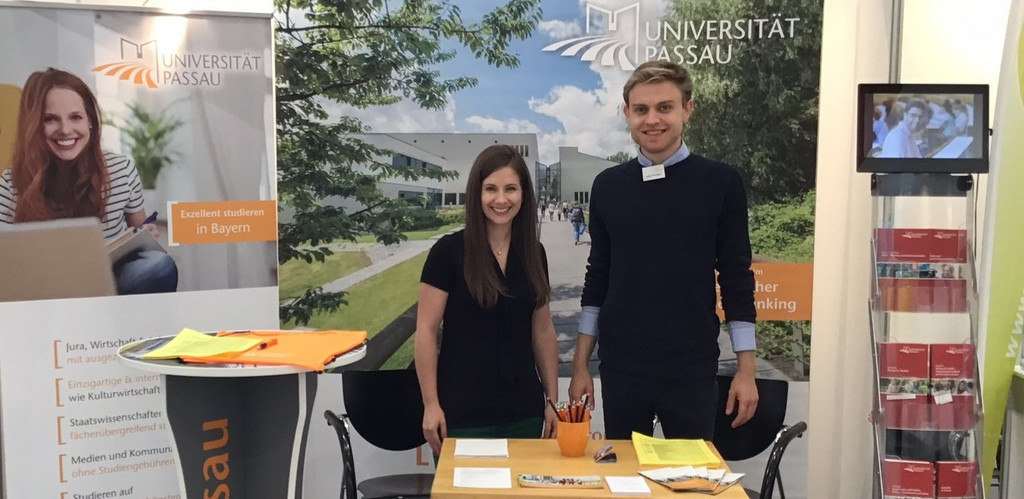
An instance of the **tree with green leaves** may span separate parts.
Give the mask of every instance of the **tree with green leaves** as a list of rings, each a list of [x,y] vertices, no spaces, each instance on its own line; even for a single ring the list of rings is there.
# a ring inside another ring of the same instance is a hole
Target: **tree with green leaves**
[[[750,235],[753,252],[757,255],[787,262],[808,262],[813,260],[813,247],[815,191],[810,191],[784,203],[762,203],[751,208],[749,217]]]
[[[814,188],[816,167],[822,0],[675,0],[663,20],[667,23],[749,19],[780,20],[787,37],[757,37],[733,40],[721,36],[713,40],[703,39],[666,40],[664,44],[670,55],[678,47],[684,53],[689,45],[720,47],[724,58],[727,45],[732,47],[731,58],[725,63],[712,63],[708,60],[686,65],[694,77],[695,112],[687,125],[684,136],[690,149],[702,155],[737,166],[744,175],[751,204],[786,201]],[[796,17],[791,38],[788,18]]]
[[[390,154],[359,139],[359,134],[371,131],[354,117],[331,118],[324,104],[333,103],[364,109],[409,100],[426,109],[442,109],[454,92],[477,85],[477,79],[467,76],[443,78],[437,66],[454,58],[458,46],[494,66],[513,68],[520,62],[508,49],[510,41],[528,38],[541,18],[539,0],[511,0],[487,13],[477,22],[465,22],[458,6],[447,0],[275,0],[278,201],[293,214],[279,225],[279,264],[298,258],[308,262],[324,260],[331,252],[327,244],[339,240],[354,240],[357,235],[372,233],[381,243],[394,244],[404,239],[402,232],[412,221],[412,208],[406,201],[387,197],[377,186],[383,179],[453,178],[453,172],[399,168],[376,160]],[[345,303],[343,294],[315,288],[280,306],[280,320],[306,324],[314,313],[332,311]],[[350,200],[361,207],[352,211],[324,201],[329,198]]]
[[[624,151],[621,151],[607,157],[606,159],[616,164],[621,164],[627,162],[637,155],[636,154]]]

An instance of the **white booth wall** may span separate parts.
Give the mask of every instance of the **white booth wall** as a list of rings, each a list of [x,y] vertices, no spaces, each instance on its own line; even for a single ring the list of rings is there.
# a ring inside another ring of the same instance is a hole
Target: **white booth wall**
[[[987,83],[994,102],[1010,0],[957,1],[951,0],[853,0],[824,2],[814,260],[815,264],[809,412],[808,498],[861,499],[872,496],[873,432],[867,417],[872,407],[873,379],[867,308],[871,272],[870,259],[871,204],[868,174],[855,172],[856,84],[890,82],[889,65],[894,6],[902,4],[900,73],[895,81],[910,83]],[[984,197],[984,177],[979,183],[979,195]]]

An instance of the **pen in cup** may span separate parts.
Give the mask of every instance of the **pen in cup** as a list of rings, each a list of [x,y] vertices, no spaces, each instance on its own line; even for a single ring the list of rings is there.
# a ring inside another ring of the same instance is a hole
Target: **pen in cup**
[[[557,417],[559,414],[559,410],[551,400],[549,397],[546,397],[547,404],[552,408],[556,415]]]
[[[578,402],[574,402],[573,421],[578,423],[585,421],[586,408],[583,404]]]

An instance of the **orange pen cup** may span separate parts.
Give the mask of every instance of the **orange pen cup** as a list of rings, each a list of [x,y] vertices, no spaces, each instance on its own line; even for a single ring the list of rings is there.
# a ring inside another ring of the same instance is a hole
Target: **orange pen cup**
[[[588,443],[590,439],[590,423],[588,417],[588,421],[580,422],[569,422],[557,421],[557,441],[562,455],[568,457],[578,457],[584,454]]]

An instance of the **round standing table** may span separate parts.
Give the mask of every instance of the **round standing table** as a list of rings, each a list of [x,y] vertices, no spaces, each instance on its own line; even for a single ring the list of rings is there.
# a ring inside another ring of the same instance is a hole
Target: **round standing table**
[[[172,336],[149,339],[123,346],[118,351],[119,362],[130,368],[163,375],[166,413],[179,466],[179,480],[184,498],[269,498],[300,499],[302,495],[302,473],[306,439],[317,386],[316,373],[294,366],[258,366],[238,364],[188,364],[175,360],[142,360],[139,352],[148,352],[167,342]],[[336,358],[324,367],[328,369],[347,365],[365,357],[365,344]]]

